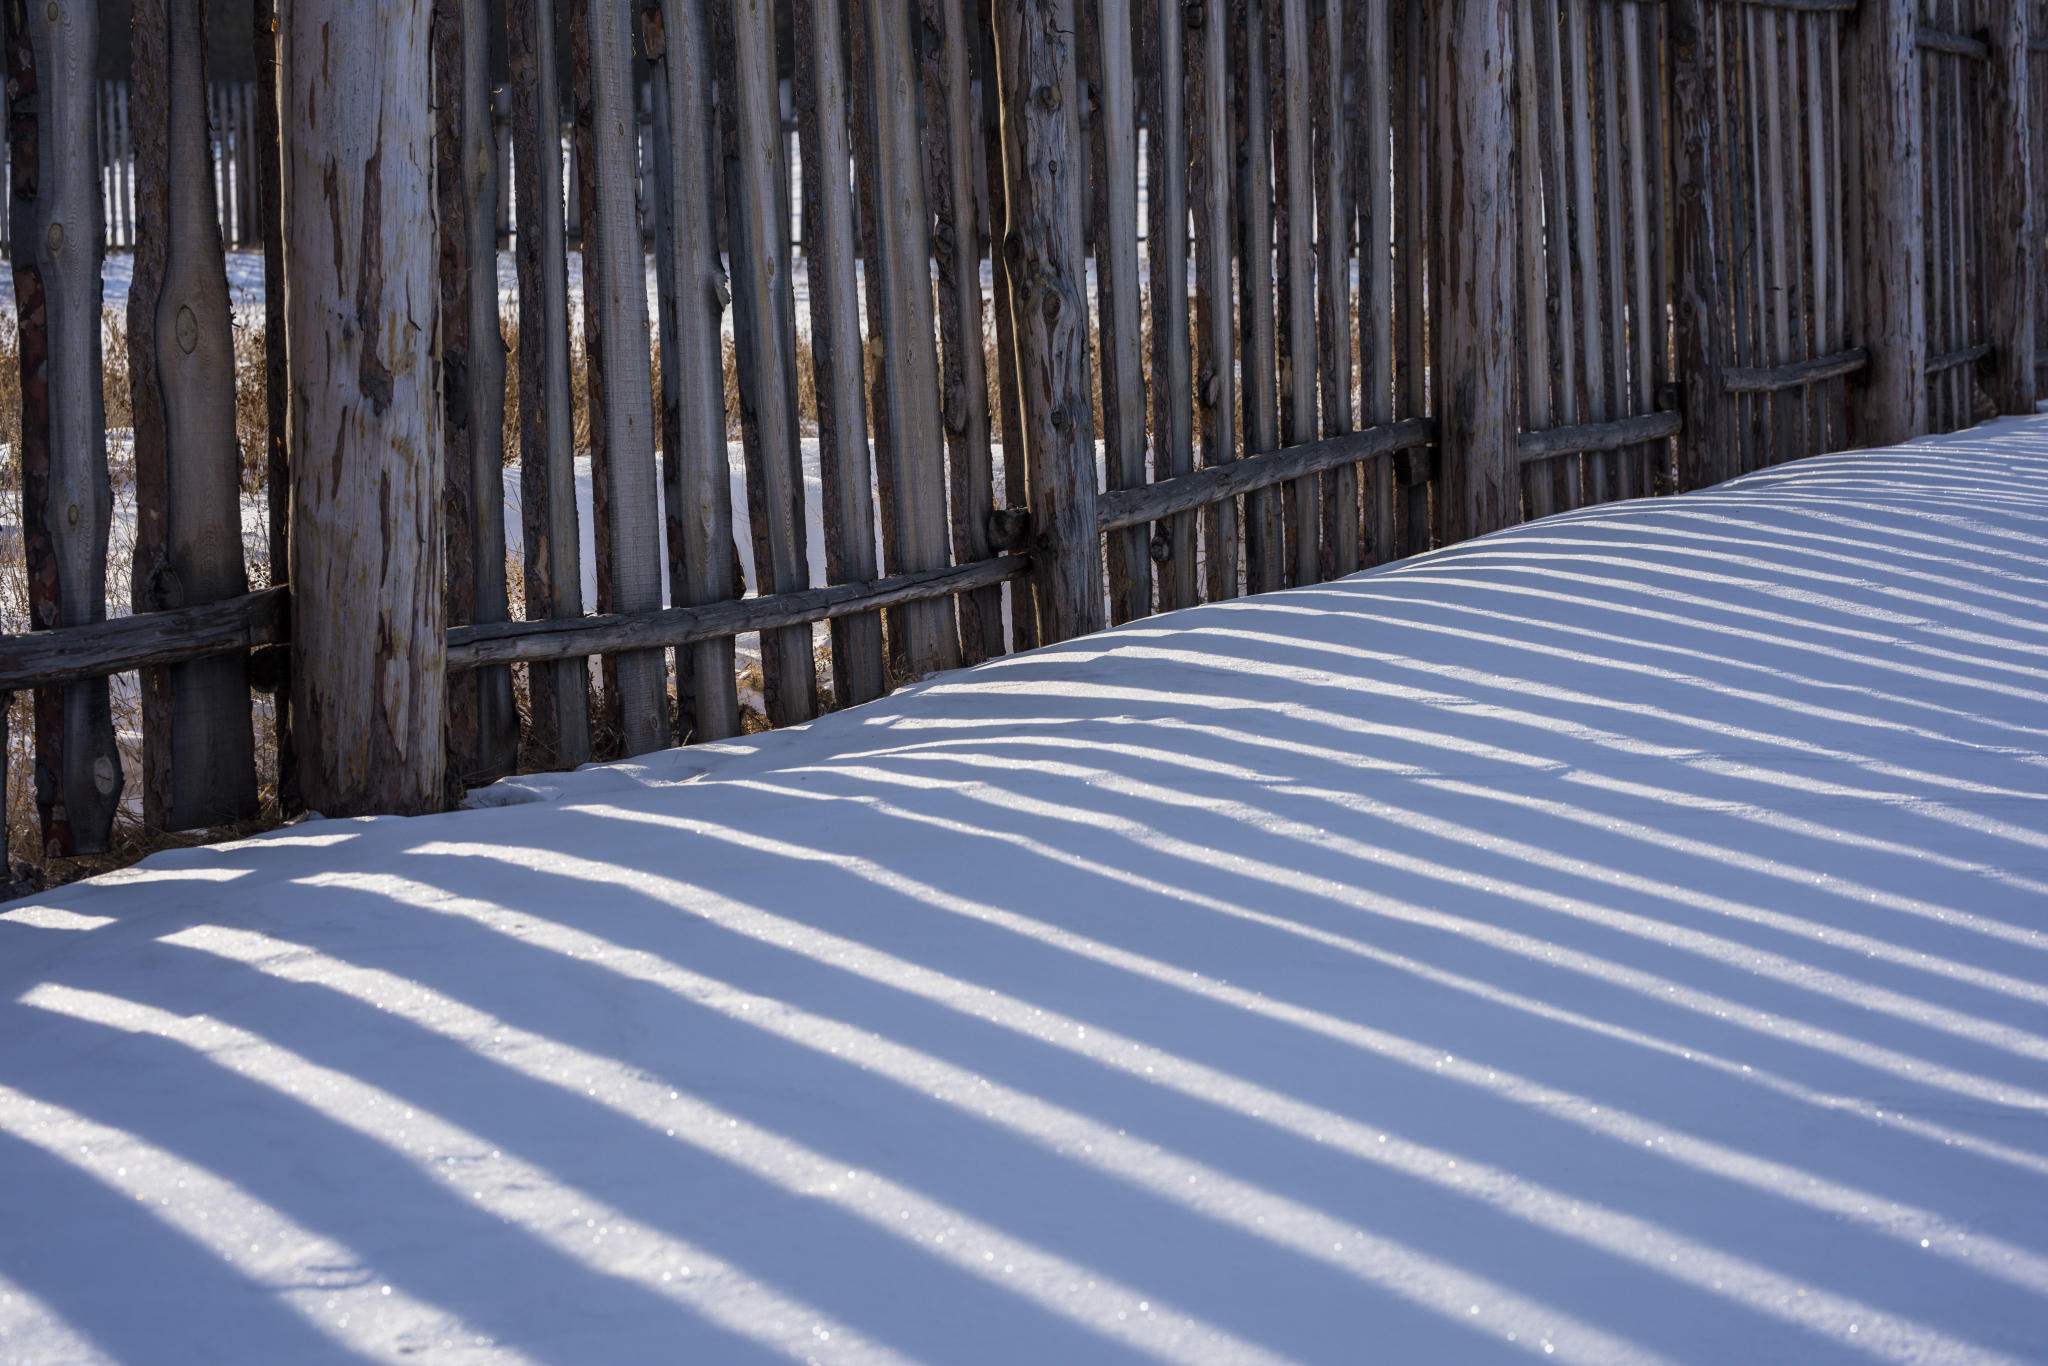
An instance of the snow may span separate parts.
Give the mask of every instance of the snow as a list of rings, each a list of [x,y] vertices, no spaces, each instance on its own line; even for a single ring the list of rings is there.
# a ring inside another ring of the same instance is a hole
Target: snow
[[[1195,609],[928,681],[807,727],[500,785],[489,808],[415,820],[312,821],[244,843],[174,853],[4,909],[0,937],[0,1362],[975,1362],[2018,1362],[2048,1357],[2048,421],[2029,418],[1897,449],[1814,459],[1685,497],[1588,509],[1324,586]]]

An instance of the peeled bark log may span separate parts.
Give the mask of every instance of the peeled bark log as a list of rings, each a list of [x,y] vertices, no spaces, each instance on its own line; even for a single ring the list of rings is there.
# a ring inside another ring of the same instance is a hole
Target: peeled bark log
[[[7,77],[12,88],[11,135],[14,180],[11,232],[18,314],[22,394],[23,531],[32,629],[89,624],[105,619],[105,564],[112,504],[105,451],[101,325],[103,223],[96,139],[95,73],[99,32],[97,7],[25,4],[10,14]],[[101,679],[36,690],[36,793],[46,854],[65,855],[103,851],[122,788],[122,767],[113,734],[106,681]]]
[[[1080,204],[1080,148],[1070,112],[1078,98],[1073,40],[1076,31],[1072,0],[1000,0],[994,12],[998,94],[1004,127],[1006,223],[1003,232],[1020,392],[1034,566],[1033,585],[1041,643],[1054,643],[1098,630],[1104,626],[1103,568],[1096,514],[1096,487]]]
[[[168,209],[164,279],[152,322],[164,426],[168,497],[166,567],[153,586],[153,608],[200,606],[249,592],[240,528],[240,460],[235,425],[235,369],[229,296],[214,185],[208,116],[202,0],[167,0],[168,113]],[[171,667],[170,830],[190,829],[250,818],[257,810],[252,721],[244,652],[187,662]]]
[[[2033,184],[2026,0],[1986,0],[1978,12],[1992,38],[1979,126],[1985,141],[1985,173],[1978,178],[1978,210],[1984,215],[1983,230],[1987,252],[1990,340],[1996,349],[1996,371],[1988,386],[2001,414],[2032,415],[2036,405],[2035,253],[2040,216],[2027,189]]]
[[[1513,24],[1510,0],[1445,0],[1433,13],[1432,95],[1437,121],[1433,135],[1436,206],[1431,281],[1434,405],[1440,431],[1443,539],[1454,543],[1519,521],[1521,480],[1517,455],[1513,351],[1505,342],[1514,333],[1515,207],[1509,157],[1512,141],[1510,83]]]
[[[436,293],[428,0],[299,0],[287,14],[281,45],[288,330],[293,448],[303,454],[293,473],[293,713],[305,802],[329,816],[433,811],[443,802],[445,665],[440,575],[441,422],[432,303]]]
[[[1921,100],[1922,60],[1917,44],[1917,6],[1913,0],[1864,0],[1855,28],[1859,50],[1857,111],[1862,149],[1864,260],[1862,343],[1872,354],[1868,383],[1856,391],[1861,398],[1857,440],[1868,445],[1892,445],[1927,432],[1927,340]]]
[[[669,83],[672,268],[677,296],[675,353],[663,355],[664,373],[676,372],[680,459],[667,484],[673,555],[680,553],[680,567],[671,573],[671,599],[677,607],[701,606],[735,597],[732,569],[733,551],[720,326],[729,287],[720,261],[713,205],[715,148],[710,34],[702,0],[663,0],[665,75]],[[732,637],[725,636],[687,646],[694,683],[694,740],[722,740],[740,732]]]
[[[567,304],[563,177],[553,0],[509,0],[508,33],[514,100],[514,162],[518,201],[517,270],[519,275],[521,466],[527,619],[581,617],[585,610],[581,588],[579,515],[574,491],[573,428]],[[572,658],[528,669],[529,700],[538,760],[543,768],[572,768],[590,759],[589,684],[586,662]]]

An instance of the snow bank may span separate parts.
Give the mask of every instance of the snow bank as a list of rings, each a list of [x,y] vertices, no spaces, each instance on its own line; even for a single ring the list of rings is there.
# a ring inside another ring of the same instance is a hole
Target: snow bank
[[[1818,459],[1682,498],[1587,510],[1331,585],[1194,610],[935,680],[803,729],[503,785],[497,807],[422,820],[316,821],[242,844],[181,853],[5,911],[0,939],[0,1360],[700,1362],[2008,1362],[2048,1357],[2048,422],[2028,420],[1895,450]]]

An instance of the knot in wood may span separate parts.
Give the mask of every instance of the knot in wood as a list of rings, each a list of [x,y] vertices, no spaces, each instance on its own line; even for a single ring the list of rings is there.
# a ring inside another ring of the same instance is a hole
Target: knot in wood
[[[1061,95],[1057,85],[1050,83],[1040,86],[1036,93],[1040,104],[1049,111],[1059,109],[1061,102]]]

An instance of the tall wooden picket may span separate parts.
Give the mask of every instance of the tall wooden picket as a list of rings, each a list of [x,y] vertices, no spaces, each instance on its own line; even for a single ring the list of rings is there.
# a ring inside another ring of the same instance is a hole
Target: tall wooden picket
[[[432,163],[428,0],[297,0],[284,14],[280,82],[284,151],[285,256],[293,450],[303,453],[293,468],[293,713],[305,801],[326,816],[431,811],[443,804],[445,663],[440,573],[442,411],[432,333],[408,313],[410,302],[435,298],[436,240],[431,184],[421,169]]]
[[[104,620],[106,555],[112,498],[106,455],[101,338],[102,187],[95,152],[95,69],[99,42],[98,13],[94,5],[28,6],[15,7],[8,28],[7,71],[12,90],[10,223],[21,372],[22,538],[26,560],[32,630],[77,627]],[[104,850],[122,791],[123,769],[113,732],[107,681],[102,677],[35,689],[35,795],[45,853],[63,855]]]

